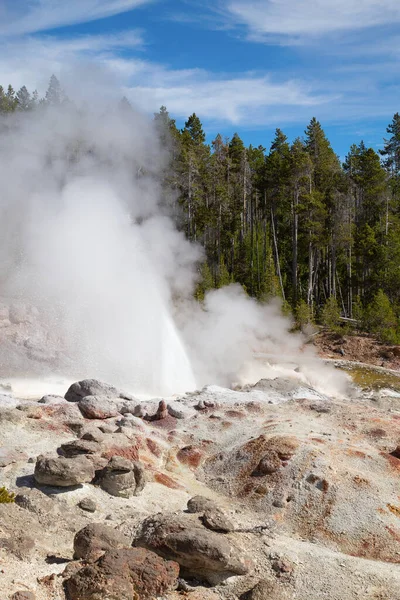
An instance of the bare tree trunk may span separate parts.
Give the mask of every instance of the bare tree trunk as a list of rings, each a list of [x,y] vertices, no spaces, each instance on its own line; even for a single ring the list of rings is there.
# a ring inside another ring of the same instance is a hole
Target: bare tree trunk
[[[293,297],[294,304],[298,303],[297,302],[297,291],[298,283],[297,285],[298,271],[298,214],[297,210],[299,193],[297,183],[294,195],[294,200],[292,205],[293,215],[292,221],[293,225],[292,232],[292,275]]]
[[[271,209],[271,217],[273,236],[275,252],[276,262],[276,266],[279,280],[281,289],[282,297],[284,301],[286,300],[285,295],[281,273],[279,255],[275,227],[273,211],[272,206]]]
[[[312,241],[311,236],[313,232],[309,231],[309,268],[308,281],[307,302],[308,306],[312,309],[313,305],[313,254]]]

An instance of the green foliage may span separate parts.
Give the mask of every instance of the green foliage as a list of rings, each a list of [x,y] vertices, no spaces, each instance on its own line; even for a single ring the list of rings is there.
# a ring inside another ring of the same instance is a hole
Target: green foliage
[[[220,263],[218,271],[218,283],[217,287],[220,288],[228,285],[233,282],[232,281],[231,275],[230,275],[223,258],[222,256]]]
[[[295,310],[295,317],[296,325],[299,329],[303,329],[307,326],[313,324],[313,317],[310,308],[306,302],[302,298],[298,303]]]
[[[13,492],[9,492],[4,486],[0,488],[0,503],[13,503],[15,499],[15,495]]]
[[[335,331],[339,329],[339,321],[341,313],[338,303],[335,297],[331,295],[327,300],[322,310],[321,315],[321,324],[331,330]]]
[[[375,295],[370,303],[366,308],[364,315],[364,325],[368,331],[374,333],[383,341],[389,343],[399,343],[400,339],[399,332],[399,324],[395,312],[389,299],[381,288]]]
[[[364,320],[364,309],[359,295],[357,295],[353,303],[352,312],[352,318],[359,322],[361,326]]]
[[[200,118],[193,112],[180,130],[165,106],[154,115],[154,128],[162,146],[170,154],[159,174],[164,206],[186,237],[202,246],[206,260],[200,270],[200,279],[195,295],[201,302],[208,290],[235,282],[241,283],[249,295],[262,302],[276,296],[295,313],[297,326],[304,327],[310,323],[319,307],[324,306],[320,316],[326,327],[337,328],[339,308],[334,298],[340,298],[340,309],[345,317],[353,316],[363,327],[384,339],[397,340],[398,329],[394,306],[400,306],[400,115],[396,113],[387,128],[387,137],[380,155],[363,143],[351,146],[342,166],[319,121],[314,117],[307,126],[304,139],[289,140],[283,131],[277,128],[270,148],[247,146],[236,132],[230,139],[217,133],[209,146]],[[36,111],[56,107],[62,110],[68,102],[60,81],[52,75],[44,100],[23,86],[16,92],[11,86],[0,87],[0,113],[3,122],[14,111],[30,113],[33,120]],[[125,97],[117,106],[124,115],[131,111],[129,100]],[[71,151],[73,158],[86,151],[78,143]]]
[[[196,289],[194,296],[199,302],[204,301],[205,293],[215,287],[214,283],[214,279],[211,272],[210,267],[206,261],[201,267],[200,272],[201,277]]]

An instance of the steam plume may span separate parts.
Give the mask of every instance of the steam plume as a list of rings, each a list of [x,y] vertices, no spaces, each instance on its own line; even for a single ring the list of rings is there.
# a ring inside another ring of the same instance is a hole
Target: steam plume
[[[35,344],[45,347],[53,362],[51,367],[70,377],[98,377],[126,387],[138,393],[169,394],[190,390],[207,383],[229,384],[248,375],[255,350],[280,352],[289,348],[298,354],[302,341],[288,334],[290,324],[274,305],[264,308],[248,298],[238,285],[209,293],[205,302],[205,310],[190,300],[196,276],[196,266],[202,255],[199,247],[191,244],[177,231],[163,206],[158,176],[165,158],[152,122],[138,112],[86,110],[64,107],[60,109],[44,109],[28,115],[15,115],[3,123],[0,139],[0,177],[3,187],[0,199],[0,294],[8,306],[34,306],[38,312],[22,318],[10,317],[18,326],[11,339],[6,337],[0,345],[1,375],[30,374],[48,369],[48,361],[39,355]],[[178,308],[171,299],[180,297]]]

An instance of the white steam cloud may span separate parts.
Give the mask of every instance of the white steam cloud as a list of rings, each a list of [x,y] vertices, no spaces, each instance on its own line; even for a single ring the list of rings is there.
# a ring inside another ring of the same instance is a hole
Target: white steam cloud
[[[31,375],[52,371],[72,378],[95,377],[123,386],[137,393],[169,394],[192,390],[207,383],[227,385],[264,374],[254,363],[254,352],[299,355],[303,339],[288,333],[290,325],[275,305],[263,307],[247,297],[238,285],[207,294],[204,309],[191,300],[201,250],[177,231],[164,206],[159,180],[165,157],[152,122],[135,111],[64,108],[41,109],[31,114],[14,115],[1,122],[0,147],[0,298],[0,376]]]

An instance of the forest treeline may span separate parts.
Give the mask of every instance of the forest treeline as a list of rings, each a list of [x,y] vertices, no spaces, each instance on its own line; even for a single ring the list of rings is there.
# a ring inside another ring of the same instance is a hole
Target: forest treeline
[[[180,130],[164,106],[153,118],[163,145],[169,149],[169,162],[163,174],[163,185],[172,194],[175,219],[188,238],[204,246],[205,258],[196,295],[201,300],[207,290],[235,282],[242,284],[248,294],[262,301],[274,296],[281,296],[285,306],[295,313],[299,326],[316,319],[331,327],[337,327],[339,316],[357,321],[359,327],[377,334],[386,341],[400,342],[398,319],[400,311],[400,114],[396,113],[387,128],[379,154],[362,142],[351,146],[343,164],[335,153],[320,123],[313,117],[302,136],[290,142],[281,129],[277,129],[270,148],[245,146],[238,133],[227,139],[219,134],[208,145],[201,121],[194,112]],[[40,105],[69,103],[56,77],[52,76],[46,96],[39,100],[37,92],[29,93],[25,86],[16,93],[10,85],[6,90],[0,86],[0,113],[33,110]],[[122,99],[122,105],[129,107],[128,100]]]

